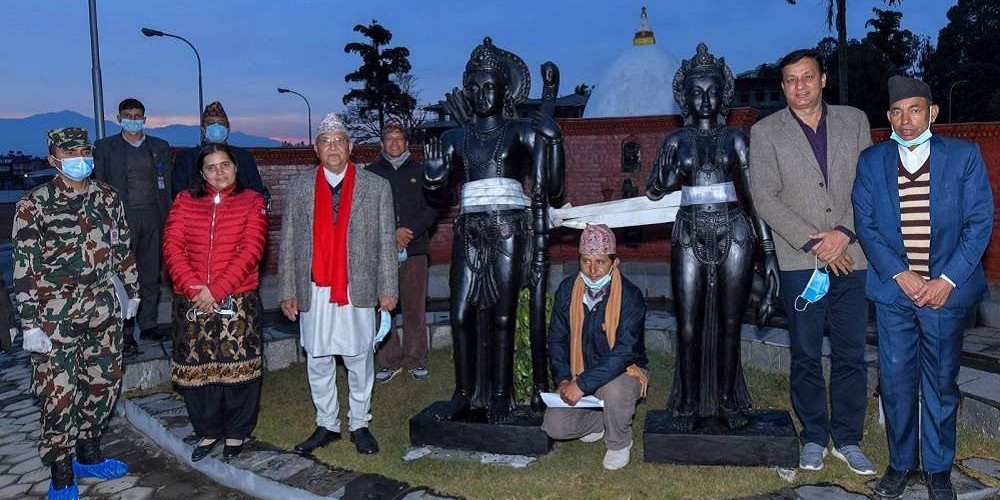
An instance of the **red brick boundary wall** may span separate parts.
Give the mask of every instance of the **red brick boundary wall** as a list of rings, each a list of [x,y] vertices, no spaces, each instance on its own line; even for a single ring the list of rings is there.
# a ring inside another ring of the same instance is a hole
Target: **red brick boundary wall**
[[[642,194],[663,138],[682,124],[680,117],[674,115],[623,118],[559,119],[563,131],[566,156],[565,200],[576,206],[621,198],[624,180],[631,180]],[[311,148],[253,148],[264,182],[273,194],[272,211],[269,217],[269,238],[265,266],[266,272],[276,272],[277,243],[288,183],[292,177],[315,166],[318,161]],[[1000,207],[1000,122],[935,125],[932,130],[937,134],[967,139],[978,143],[986,160],[996,205]],[[641,242],[637,248],[626,248],[624,230],[615,230],[619,240],[619,254],[624,260],[669,260],[669,224],[642,226]],[[441,217],[431,242],[431,262],[436,264],[450,262],[452,222],[457,212],[457,208],[441,209]],[[553,263],[576,259],[578,230],[556,229],[550,237],[550,253]],[[1000,284],[1000,211],[998,211],[991,242],[984,259],[987,276],[991,282]],[[634,142],[640,145],[640,169],[633,173],[622,172],[622,147],[627,142]],[[731,111],[729,125],[747,130],[755,121],[758,112],[751,108],[738,108]],[[356,163],[369,163],[377,158],[378,148],[359,146],[354,149],[352,157]],[[887,140],[888,129],[874,129],[871,134],[876,142]],[[422,152],[415,149],[411,152],[419,157]]]

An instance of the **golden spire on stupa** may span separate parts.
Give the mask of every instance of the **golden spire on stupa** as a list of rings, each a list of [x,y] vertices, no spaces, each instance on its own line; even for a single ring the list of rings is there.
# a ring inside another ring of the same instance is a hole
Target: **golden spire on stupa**
[[[641,7],[640,25],[634,36],[633,43],[634,46],[647,45],[651,45],[655,44],[655,37],[653,32],[648,23],[647,10],[645,6]]]

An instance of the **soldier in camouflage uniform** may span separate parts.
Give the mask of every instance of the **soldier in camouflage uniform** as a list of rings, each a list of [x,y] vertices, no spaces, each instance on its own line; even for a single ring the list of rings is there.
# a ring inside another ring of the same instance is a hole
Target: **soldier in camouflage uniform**
[[[129,249],[129,234],[122,205],[113,187],[88,178],[94,165],[86,129],[61,128],[48,132],[49,162],[60,175],[27,193],[17,204],[13,229],[14,286],[24,335],[23,348],[33,352],[33,388],[41,403],[42,435],[38,446],[42,461],[52,469],[49,498],[78,498],[77,477],[117,478],[128,472],[125,463],[103,457],[100,448],[100,433],[112,411],[122,376],[122,318],[138,308],[138,299],[125,299],[124,307],[116,295],[113,275],[128,298],[138,296],[136,263]]]

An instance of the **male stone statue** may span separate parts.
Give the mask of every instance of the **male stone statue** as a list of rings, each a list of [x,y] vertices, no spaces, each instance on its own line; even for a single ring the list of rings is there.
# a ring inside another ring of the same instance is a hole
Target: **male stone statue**
[[[455,221],[450,279],[451,299],[450,318],[453,338],[456,387],[451,401],[434,416],[442,420],[458,419],[474,409],[485,409],[488,420],[493,424],[507,420],[513,407],[513,358],[518,292],[527,282],[532,249],[531,202],[521,187],[522,167],[530,162],[537,192],[554,198],[561,195],[564,166],[561,133],[552,117],[538,111],[528,120],[518,118],[517,107],[529,94],[530,76],[522,59],[493,45],[489,37],[473,50],[463,75],[463,87],[447,95],[448,110],[464,126],[448,131],[425,147],[425,187],[431,191],[444,191],[453,166],[461,166],[464,175],[461,199],[461,213]],[[553,78],[551,70],[542,77]],[[544,349],[542,344],[531,348]]]
[[[677,325],[677,361],[673,389],[666,408],[672,412],[675,427],[682,431],[692,431],[703,418],[718,417],[730,428],[740,428],[749,424],[744,412],[752,405],[740,364],[741,318],[751,292],[755,242],[759,240],[764,249],[767,290],[758,307],[759,322],[763,323],[772,313],[771,305],[778,292],[777,261],[769,227],[756,215],[748,188],[748,139],[743,131],[724,125],[734,88],[733,75],[723,59],[714,57],[702,42],[691,60],[684,60],[673,81],[674,97],[681,109],[685,125],[665,138],[648,182],[647,196],[655,201],[678,189],[682,191],[680,208],[673,226],[671,261],[671,275]]]

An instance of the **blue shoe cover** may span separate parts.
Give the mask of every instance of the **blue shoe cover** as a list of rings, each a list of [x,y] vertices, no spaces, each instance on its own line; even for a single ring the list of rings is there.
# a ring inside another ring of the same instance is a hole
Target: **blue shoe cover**
[[[96,464],[81,464],[75,458],[72,463],[73,471],[77,478],[81,478],[92,477],[107,480],[120,478],[128,472],[128,466],[124,462],[111,458],[107,458],[101,462]]]
[[[78,486],[75,482],[71,485],[58,490],[53,489],[51,482],[50,483],[47,496],[48,500],[79,500],[79,490]]]

